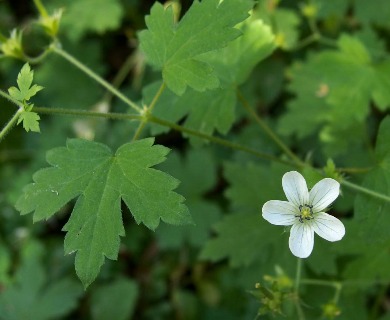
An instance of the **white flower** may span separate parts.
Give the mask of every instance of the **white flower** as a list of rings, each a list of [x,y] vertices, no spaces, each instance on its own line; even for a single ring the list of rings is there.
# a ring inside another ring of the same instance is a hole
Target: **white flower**
[[[323,211],[338,197],[340,185],[336,180],[329,178],[322,179],[309,192],[305,180],[301,174],[295,171],[284,173],[282,180],[282,185],[288,201],[284,201],[272,200],[265,203],[262,209],[262,215],[270,224],[288,226],[292,225],[289,240],[289,246],[292,253],[299,258],[306,258],[311,254],[314,244],[314,231],[321,237],[329,241],[337,241],[342,239],[345,233],[345,229],[343,223],[339,220]]]

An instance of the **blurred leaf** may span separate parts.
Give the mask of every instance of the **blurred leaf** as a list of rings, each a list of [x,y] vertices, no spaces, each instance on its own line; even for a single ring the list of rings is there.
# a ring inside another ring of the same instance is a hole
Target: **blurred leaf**
[[[227,198],[231,201],[232,205],[235,209],[252,210],[261,214],[261,208],[266,201],[271,200],[281,200],[285,199],[281,183],[283,174],[287,171],[286,168],[280,165],[265,166],[254,164],[250,162],[244,165],[233,163],[226,163],[224,167],[224,175],[230,185],[225,194]]]
[[[293,48],[296,44],[299,37],[299,33],[298,29],[300,22],[299,17],[295,11],[289,9],[281,8],[272,5],[272,2],[267,0],[261,0],[255,11],[256,17],[262,19],[265,23],[271,27],[273,32],[275,35],[275,45],[285,50],[289,50]]]
[[[270,225],[261,216],[260,211],[259,214],[232,214],[227,216],[220,222],[216,224],[214,228],[218,236],[207,243],[202,250],[200,254],[200,259],[205,260],[216,262],[228,257],[231,267],[246,266],[252,263],[259,258],[264,256],[262,249],[276,240],[276,233]]]
[[[137,285],[134,281],[124,278],[119,278],[109,284],[100,286],[92,292],[91,308],[92,318],[95,320],[104,320],[108,319],[123,320],[131,319],[131,316],[134,312],[136,303],[138,296],[138,289]]]
[[[20,267],[16,272],[13,284],[8,285],[0,294],[0,319],[9,320],[47,320],[61,317],[67,314],[76,307],[78,298],[82,295],[83,291],[80,285],[72,279],[64,278],[53,282],[46,278],[46,274],[41,262],[44,248],[37,242],[29,242],[24,247],[22,253],[22,263]]]
[[[107,31],[116,29],[120,26],[121,20],[124,14],[121,1],[117,0],[78,0],[76,1],[71,1],[66,3],[64,13],[61,22],[61,27],[71,40],[76,41],[83,37],[86,33],[91,32],[102,34]],[[63,1],[61,1],[61,5],[63,6]]]
[[[390,216],[388,213],[390,209],[390,203],[382,200],[360,193],[356,196],[355,205],[355,212],[354,219],[359,228],[359,237],[366,240],[363,241],[373,244],[379,241],[390,240],[388,229],[387,227],[390,223]],[[377,163],[376,167],[367,174],[363,182],[362,186],[366,188],[386,195],[390,195],[390,117],[386,117],[381,124],[378,133],[375,152]]]
[[[67,147],[56,148],[48,152],[47,160],[53,167],[40,170],[34,176],[34,183],[27,186],[24,190],[24,195],[19,198],[16,207],[24,214],[34,211],[34,221],[48,219],[72,199],[79,196],[71,217],[62,230],[68,231],[65,240],[65,250],[67,254],[77,251],[75,264],[77,273],[86,287],[96,278],[105,257],[113,260],[117,258],[120,243],[119,236],[125,236],[120,209],[120,198],[124,201],[130,209],[137,223],[142,223],[153,230],[158,226],[160,219],[168,223],[181,224],[192,222],[188,210],[183,203],[184,198],[173,191],[178,185],[178,181],[165,173],[149,168],[164,161],[169,149],[158,145],[153,146],[154,139],[150,138],[123,145],[119,148],[114,156],[109,148],[102,144],[79,139],[68,140]]]
[[[245,19],[253,4],[248,0],[226,1],[220,3],[219,0],[204,0],[201,2],[195,1],[179,23],[174,23],[174,13],[171,5],[166,10],[159,2],[153,5],[150,15],[145,18],[148,29],[139,33],[140,45],[150,63],[162,71],[163,78],[169,88],[178,95],[182,95],[188,86],[198,91],[215,88],[220,84],[210,65],[198,59],[201,54],[221,48],[239,36],[241,32],[233,27]]]
[[[210,237],[211,233],[212,227],[221,217],[221,213],[220,208],[216,205],[199,199],[197,200],[189,200],[186,202],[194,222],[194,225],[182,226],[174,226],[163,224],[156,230],[156,236],[158,240],[158,245],[163,249],[180,249],[183,245],[188,244],[196,248],[201,248]]]
[[[355,16],[358,20],[364,24],[372,23],[372,24],[384,27],[388,27],[390,26],[388,18],[390,14],[390,3],[385,0],[377,0],[374,7],[371,3],[364,0],[354,0],[354,12]]]

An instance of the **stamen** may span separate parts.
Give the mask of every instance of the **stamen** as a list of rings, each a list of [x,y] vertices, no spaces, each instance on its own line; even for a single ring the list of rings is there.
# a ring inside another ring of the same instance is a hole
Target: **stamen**
[[[299,218],[299,220],[302,224],[303,223],[305,218],[305,220],[309,220],[313,219],[313,206],[311,205],[306,204],[302,205],[299,205],[300,214],[299,215],[295,215],[295,217]]]

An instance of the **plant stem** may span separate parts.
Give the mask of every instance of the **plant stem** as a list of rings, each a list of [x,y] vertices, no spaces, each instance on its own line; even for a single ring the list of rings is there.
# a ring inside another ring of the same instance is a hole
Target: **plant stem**
[[[13,116],[5,126],[0,132],[0,142],[12,128],[16,123],[19,118],[20,113],[23,112],[24,109],[23,108],[19,108]]]
[[[294,300],[297,311],[298,317],[299,320],[304,320],[305,318],[300,302],[299,289],[301,277],[302,267],[302,259],[298,258],[297,259],[297,265],[295,281],[294,286],[295,296],[295,300]]]
[[[190,129],[181,126],[158,118],[150,115],[148,121],[168,127],[174,130],[198,137],[224,146],[233,149],[245,152],[256,156],[260,158],[285,164],[293,167],[296,165],[289,161],[281,159],[270,154],[258,152],[259,151],[229,141],[224,139],[212,136]],[[34,112],[46,114],[58,114],[76,116],[85,116],[121,120],[133,120],[142,121],[144,117],[141,115],[135,115],[119,113],[102,113],[83,110],[65,109],[56,108],[34,107]]]
[[[123,64],[114,78],[112,82],[112,86],[116,88],[119,88],[120,86],[126,78],[128,74],[133,66],[134,62],[134,58],[133,55],[129,55]],[[110,103],[111,100],[113,95],[111,91],[108,90],[105,94],[103,98],[103,101]]]
[[[374,191],[360,186],[353,183],[349,182],[345,180],[341,180],[340,183],[340,184],[345,186],[346,187],[364,194],[369,195],[378,199],[384,200],[385,201],[390,202],[390,197],[388,196]]]
[[[301,279],[301,284],[319,286],[325,286],[332,287],[336,288],[342,285],[341,282],[335,281],[322,280],[314,279]]]
[[[81,70],[87,75],[96,81],[125,103],[132,108],[138,112],[142,114],[142,109],[136,104],[124,95],[113,86],[90,69],[74,57],[62,49],[57,45],[52,45],[53,51]]]
[[[348,173],[366,173],[372,170],[375,167],[368,167],[356,168],[350,167],[352,168],[347,167],[343,168],[344,167],[340,167],[335,169],[339,172]]]
[[[37,64],[44,60],[48,54],[52,52],[52,46],[47,47],[42,53],[35,57],[31,57],[23,53],[23,59],[31,64]]]
[[[149,106],[145,109],[143,114],[144,116],[143,120],[142,120],[137,129],[133,137],[132,141],[134,141],[138,139],[141,134],[142,131],[146,125],[148,121],[148,117],[151,115],[154,108],[158,100],[162,94],[165,88],[165,83],[163,82],[158,90],[155,95],[152,101]]]
[[[164,120],[151,115],[146,118],[151,122],[194,136],[222,145],[229,148],[241,151],[254,155],[260,158],[285,164],[293,167],[297,167],[297,164],[287,160],[284,160],[269,154],[260,152],[245,146],[217,137],[208,135]],[[132,120],[143,121],[145,116],[141,115],[135,115],[119,113],[102,113],[83,110],[52,108],[34,107],[34,111],[38,113],[71,115],[76,116],[86,116],[122,120]],[[379,199],[390,202],[390,197],[365,188],[352,183],[345,180],[341,180],[340,183],[344,186],[355,191],[366,194]],[[13,100],[9,95],[1,91],[0,94],[1,95],[13,102],[19,104],[18,102]]]
[[[293,167],[297,166],[293,162],[287,161],[266,153],[258,152],[258,151],[239,144],[234,143],[224,139],[213,136],[208,135],[170,122],[163,120],[153,116],[149,116],[149,121],[158,124],[169,127],[174,130],[178,131],[210,141],[221,145],[229,148],[245,152],[267,160],[274,161],[288,165]]]
[[[0,96],[4,97],[5,99],[9,100],[9,101],[17,106],[19,107],[17,108],[23,108],[23,104],[19,101],[15,99],[11,96],[5,92],[0,89]]]
[[[305,163],[300,160],[288,147],[272,130],[258,115],[250,106],[246,99],[243,96],[239,90],[237,90],[238,94],[238,96],[243,106],[251,116],[253,116],[256,121],[266,134],[279,146],[281,150],[293,160],[297,165],[299,167],[305,166]]]
[[[41,1],[42,0],[34,0],[34,3],[37,9],[42,17],[48,17],[48,14],[46,10]]]
[[[296,274],[294,286],[296,294],[300,293],[299,292],[299,288],[301,279],[302,263],[302,259],[301,258],[297,258],[297,263]]]
[[[56,114],[76,116],[90,117],[94,117],[110,119],[121,120],[135,120],[140,121],[144,118],[140,115],[136,115],[120,113],[105,113],[82,110],[56,108],[34,107],[34,112],[46,114]]]

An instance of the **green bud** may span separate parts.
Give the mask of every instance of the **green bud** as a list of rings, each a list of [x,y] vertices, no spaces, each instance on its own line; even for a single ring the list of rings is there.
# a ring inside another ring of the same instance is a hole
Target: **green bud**
[[[3,41],[0,46],[0,50],[4,53],[5,56],[14,57],[14,58],[23,59],[22,37],[22,33],[16,29],[13,29],[11,32],[10,37],[5,39],[6,40],[2,39]]]

